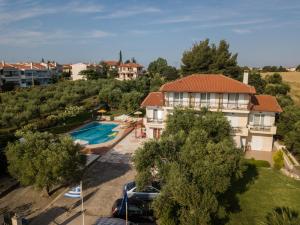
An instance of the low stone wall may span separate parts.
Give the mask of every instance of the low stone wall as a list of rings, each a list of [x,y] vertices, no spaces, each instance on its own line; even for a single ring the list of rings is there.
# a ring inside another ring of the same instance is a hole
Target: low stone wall
[[[284,162],[284,168],[281,169],[282,173],[285,174],[285,175],[295,179],[300,180],[300,165],[299,163],[293,155],[287,150],[285,146],[278,143],[278,142],[274,142],[274,147],[278,150],[283,152]]]

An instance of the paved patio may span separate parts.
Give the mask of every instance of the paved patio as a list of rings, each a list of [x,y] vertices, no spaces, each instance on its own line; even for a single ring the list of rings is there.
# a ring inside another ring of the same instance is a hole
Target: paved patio
[[[271,152],[267,151],[258,151],[253,150],[249,151],[246,151],[245,154],[245,158],[249,159],[253,158],[257,160],[263,160],[268,161],[271,165],[272,167],[273,165],[273,160],[272,158],[274,151]]]

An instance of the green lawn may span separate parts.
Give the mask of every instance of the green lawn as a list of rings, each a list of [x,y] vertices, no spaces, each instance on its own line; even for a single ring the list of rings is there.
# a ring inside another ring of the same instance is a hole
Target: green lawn
[[[259,168],[251,167],[242,182],[239,183],[242,185],[233,189],[232,197],[234,192],[237,193],[234,205],[229,220],[228,225],[254,225],[259,223],[259,221],[263,220],[266,214],[272,210],[272,208],[286,206],[292,208],[300,213],[300,181],[296,181],[283,175],[279,172],[269,168]]]

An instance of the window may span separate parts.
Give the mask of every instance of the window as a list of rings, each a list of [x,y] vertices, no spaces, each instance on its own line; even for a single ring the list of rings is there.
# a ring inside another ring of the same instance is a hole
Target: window
[[[176,93],[178,92],[174,93],[174,102],[175,104],[173,105],[182,105],[183,101],[183,93],[179,92],[181,93]]]
[[[158,119],[158,110],[157,109],[153,109],[153,119]]]
[[[264,121],[265,117],[264,119],[265,115],[263,114],[253,114],[255,115],[250,115],[249,122],[255,126],[264,126]]]
[[[209,106],[210,98],[210,93],[201,93],[200,99],[201,107],[205,107]]]

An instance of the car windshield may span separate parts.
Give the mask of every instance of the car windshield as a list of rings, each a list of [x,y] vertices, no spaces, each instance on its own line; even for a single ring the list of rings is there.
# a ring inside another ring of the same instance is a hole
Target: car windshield
[[[127,191],[132,189],[136,186],[135,183],[136,182],[129,182],[128,184],[127,182],[126,189]]]

